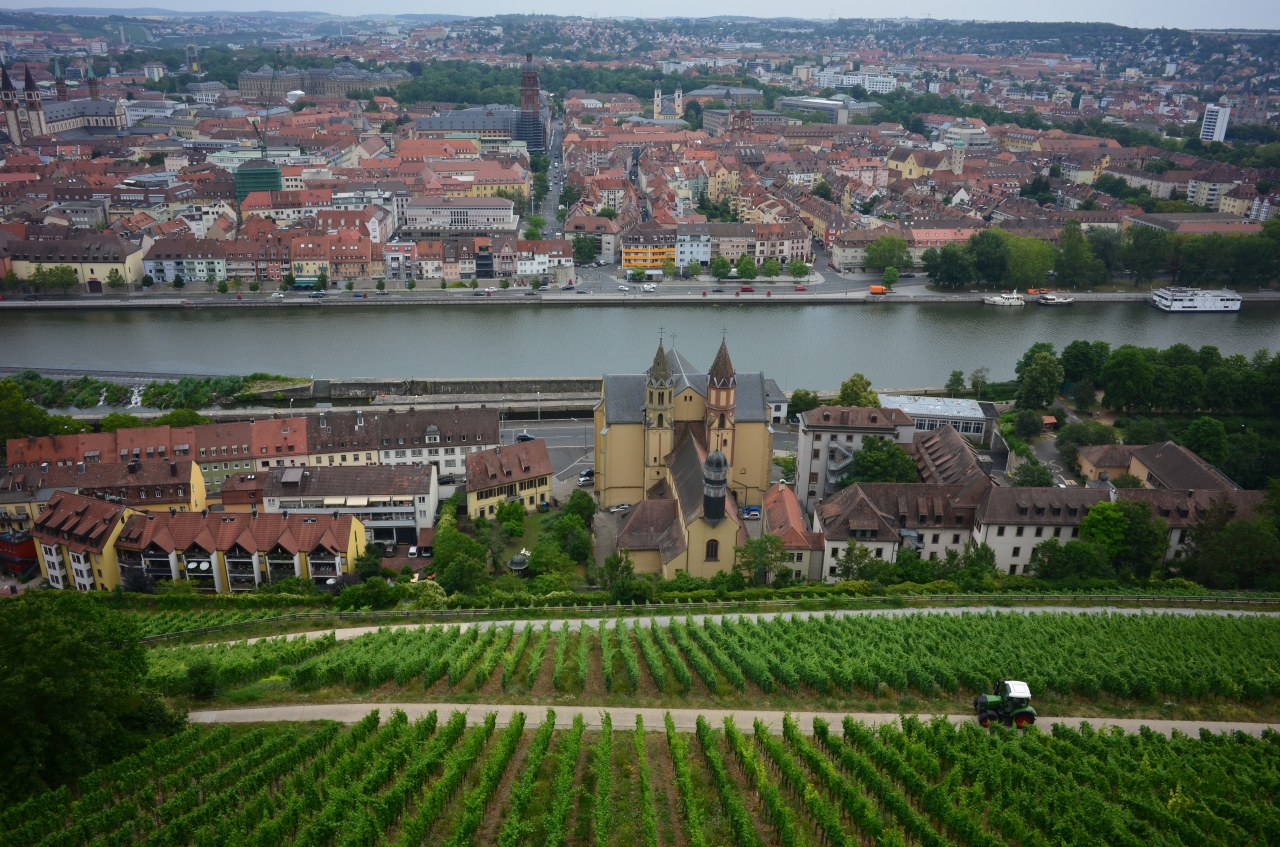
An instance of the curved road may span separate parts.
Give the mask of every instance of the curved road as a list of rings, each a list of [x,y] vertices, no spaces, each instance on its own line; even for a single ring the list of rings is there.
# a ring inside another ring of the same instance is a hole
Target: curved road
[[[1031,613],[1040,612],[1073,614],[1102,613],[1129,614],[1157,614],[1280,617],[1280,612],[1227,609],[1207,609],[1172,607],[1137,608],[1104,606],[1077,607],[1069,606],[966,606],[962,607],[932,607],[881,609],[698,614],[691,616],[696,623],[708,619],[718,623],[725,618],[770,619],[780,616],[810,617],[828,615],[838,616],[902,616],[914,614],[938,614],[957,615],[965,613]],[[464,628],[532,624],[536,627],[543,625],[548,619],[512,619],[514,620],[396,624],[318,630],[286,634],[291,637],[317,638],[332,632],[340,642],[385,629],[411,629],[423,626],[460,626]],[[598,628],[602,622],[612,628],[620,618],[550,619],[553,630],[566,626],[572,631],[580,629],[583,624]],[[672,619],[673,615],[642,615],[625,618],[635,623],[649,620],[666,627]],[[277,638],[282,636],[265,636],[247,639],[233,639],[227,643],[246,641],[253,643],[264,638]],[[675,615],[682,621],[685,615]]]
[[[515,713],[522,711],[531,716],[543,715],[546,705],[489,705],[438,703],[357,703],[353,704],[295,705],[225,710],[192,711],[188,719],[200,723],[234,723],[313,720],[333,720],[351,724],[363,718],[374,708],[388,713],[398,707],[412,720],[435,709],[441,713],[464,711],[470,724],[481,723],[489,712],[496,712],[498,725],[507,725]],[[617,727],[634,726],[636,714],[643,715],[646,728],[657,731],[663,726],[664,714],[669,711],[678,731],[693,732],[699,714],[717,726],[730,714],[740,726],[749,726],[758,718],[776,732],[780,732],[784,711],[739,711],[706,709],[609,708],[556,705],[555,709],[557,728],[568,728],[576,715],[582,715],[589,728],[599,726],[601,712],[608,711]],[[1112,726],[1133,734],[1144,726],[1168,736],[1175,730],[1194,736],[1203,728],[1216,733],[1240,731],[1258,737],[1267,729],[1280,730],[1278,724],[1210,721],[1045,717],[1041,725],[1063,724],[1075,728],[1086,722],[1095,727]],[[872,726],[898,721],[898,715],[891,713],[853,713],[792,711],[791,715],[805,733],[812,733],[812,718],[821,717],[837,725],[847,716]],[[952,723],[973,722],[972,715],[946,715]],[[934,716],[921,714],[920,719],[929,720]]]

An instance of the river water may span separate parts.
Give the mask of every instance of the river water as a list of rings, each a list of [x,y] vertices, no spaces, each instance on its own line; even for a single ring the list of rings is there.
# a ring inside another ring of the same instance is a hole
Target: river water
[[[644,371],[648,366],[661,331],[698,367],[708,367],[724,332],[737,370],[762,370],[785,388],[836,389],[851,372],[864,372],[879,387],[942,386],[951,371],[989,367],[992,380],[1011,379],[1015,362],[1033,342],[1050,341],[1059,349],[1076,338],[1163,347],[1176,343],[1218,346],[1224,354],[1280,349],[1280,304],[1246,303],[1238,314],[1169,315],[1142,303],[1081,303],[1070,307],[1005,309],[974,304],[905,304],[748,306],[744,305],[548,307],[524,306],[338,308],[0,312],[0,365],[178,373],[243,374],[261,371],[297,376],[415,378],[581,376]]]

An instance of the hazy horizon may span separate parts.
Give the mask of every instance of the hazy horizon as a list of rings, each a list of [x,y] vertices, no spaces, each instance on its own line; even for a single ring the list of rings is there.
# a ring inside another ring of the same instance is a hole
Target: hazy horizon
[[[780,15],[777,4],[763,0],[741,0],[732,4],[708,0],[654,0],[639,10],[634,6],[610,8],[583,0],[554,0],[531,9],[527,3],[499,0],[486,6],[480,17],[501,14],[538,14],[595,17],[633,17],[656,18],[730,15],[765,18],[791,17],[817,20],[843,16],[876,19],[930,18],[992,22],[1040,22],[1107,23],[1143,28],[1215,29],[1280,29],[1280,3],[1250,0],[1219,6],[1181,0],[1155,5],[1129,0],[1117,2],[1090,0],[1072,4],[1069,10],[1050,4],[1040,4],[1032,15],[1026,3],[1004,0],[958,3],[926,0],[894,6],[899,15],[890,17],[867,10],[852,11],[820,0],[786,4],[787,15]],[[256,0],[214,0],[200,5],[200,12],[226,13],[317,12],[352,17],[349,3],[338,0],[272,0],[266,10]],[[458,15],[461,11],[455,5],[414,3],[407,0],[389,0],[376,4],[366,4],[366,15]],[[113,10],[146,9],[167,10],[175,15],[192,14],[189,9],[177,9],[165,2],[149,3],[126,0],[100,0],[91,6],[108,14]],[[12,11],[59,13],[60,9],[75,9],[74,14],[85,14],[86,0],[67,0],[61,3],[17,4],[0,2],[0,8]]]

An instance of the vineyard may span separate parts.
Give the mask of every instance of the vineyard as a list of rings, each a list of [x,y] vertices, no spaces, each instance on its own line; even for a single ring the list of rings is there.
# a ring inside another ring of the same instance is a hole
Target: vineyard
[[[348,729],[332,723],[233,729],[194,727],[84,778],[75,792],[62,787],[0,813],[0,847],[169,847],[382,846],[612,847],[854,845],[953,847],[1048,847],[1052,845],[1251,845],[1280,843],[1280,736],[1126,734],[1064,729],[1017,731],[911,718],[873,730],[856,722],[740,726],[729,717],[716,727],[699,717],[696,734],[678,734],[668,714],[665,727],[613,726],[607,714],[589,731],[579,715],[569,728],[557,728],[553,711],[541,719],[518,712],[504,728],[491,713],[470,727],[462,714],[429,714],[413,722],[396,710],[383,722],[376,710]]]
[[[210,664],[219,689],[270,676],[294,692],[395,686],[432,700],[470,693],[544,698],[617,695],[654,702],[688,697],[807,702],[818,696],[833,698],[919,695],[959,701],[1003,678],[1025,679],[1036,693],[1089,700],[1102,696],[1144,702],[1176,699],[1269,705],[1280,692],[1280,620],[1264,617],[1156,614],[1135,615],[990,613],[953,615],[736,618],[677,621],[666,627],[639,620],[571,629],[546,625],[445,626],[385,629],[348,641],[273,638],[250,644],[152,649],[151,679],[167,694],[182,694],[192,663]]]
[[[151,614],[135,614],[131,616],[137,623],[140,635],[144,637],[149,636],[190,631],[207,627],[250,622],[275,617],[288,613],[279,609],[267,609],[225,610],[210,610],[197,612],[185,611],[173,611]]]

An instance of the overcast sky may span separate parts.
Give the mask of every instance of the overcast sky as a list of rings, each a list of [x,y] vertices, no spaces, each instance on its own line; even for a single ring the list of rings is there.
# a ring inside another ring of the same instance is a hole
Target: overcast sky
[[[498,0],[477,4],[377,0],[358,5],[363,13],[411,13],[490,14],[535,12],[549,14],[584,15],[702,16],[723,14],[773,16],[783,12],[789,15],[814,18],[834,16],[882,16],[970,18],[979,20],[1102,21],[1146,27],[1280,29],[1280,3],[1275,0],[1229,0],[1211,3],[1206,0],[1077,0],[1073,3],[1029,2],[1018,0],[900,0],[891,4],[868,4],[853,7],[830,0],[791,0],[783,4],[772,0],[651,0],[643,3],[609,3],[596,0]],[[0,2],[0,7],[53,9],[57,7],[202,9],[236,11],[260,11],[265,6],[278,11],[317,11],[351,15],[353,6],[350,0],[221,0],[176,3],[171,0],[149,3],[138,0],[56,0],[40,3]]]

